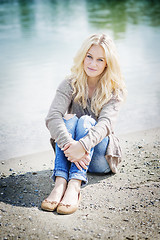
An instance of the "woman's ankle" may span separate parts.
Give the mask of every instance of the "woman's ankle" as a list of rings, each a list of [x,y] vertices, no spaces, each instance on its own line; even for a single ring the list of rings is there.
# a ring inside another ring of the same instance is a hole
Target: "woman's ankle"
[[[67,186],[67,182],[66,179],[65,179],[61,177],[58,177],[57,175],[55,182],[55,184],[54,189],[57,190],[65,190]]]
[[[71,179],[68,183],[67,189],[68,188],[73,188],[75,191],[80,192],[81,186],[81,182],[83,181],[76,179]]]
[[[59,202],[62,198],[66,190],[67,186],[67,181],[63,178],[60,177],[56,177],[56,180],[55,185],[51,192],[47,198],[47,200],[56,201],[58,201]]]
[[[61,201],[61,203],[65,204],[66,205],[76,205],[78,200],[79,192],[80,194],[81,181],[76,179],[71,179],[68,183],[67,188],[63,197]]]

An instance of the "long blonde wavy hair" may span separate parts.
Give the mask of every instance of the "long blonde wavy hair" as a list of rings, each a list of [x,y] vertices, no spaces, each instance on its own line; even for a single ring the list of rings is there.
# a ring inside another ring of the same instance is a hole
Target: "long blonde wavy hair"
[[[114,44],[112,40],[108,35],[102,34],[94,34],[85,40],[75,57],[73,66],[71,69],[71,84],[73,89],[74,101],[79,103],[84,108],[86,108],[87,104],[88,93],[87,76],[84,70],[83,64],[85,58],[88,51],[92,45],[100,45],[104,49],[106,58],[107,66],[103,72],[100,76],[96,89],[91,99],[91,109],[96,116],[98,116],[103,106],[110,100],[113,95],[119,98],[126,95],[126,89],[123,77],[121,71],[119,63],[118,55]]]

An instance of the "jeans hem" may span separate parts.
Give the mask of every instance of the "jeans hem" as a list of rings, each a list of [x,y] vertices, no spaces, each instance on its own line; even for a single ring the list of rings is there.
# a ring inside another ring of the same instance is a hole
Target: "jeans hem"
[[[55,178],[58,176],[64,178],[67,182],[68,180],[68,173],[62,170],[54,170],[52,176],[50,177],[54,180],[52,181],[55,181]]]
[[[82,173],[79,173],[73,172],[69,174],[69,182],[72,178],[73,179],[81,180],[82,181],[81,186],[85,186],[88,182],[88,180],[86,174]]]

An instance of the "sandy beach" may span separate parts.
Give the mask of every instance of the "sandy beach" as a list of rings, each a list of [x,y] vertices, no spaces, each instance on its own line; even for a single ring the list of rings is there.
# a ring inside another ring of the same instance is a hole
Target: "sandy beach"
[[[0,162],[1,173],[0,186],[0,239],[4,240],[11,239],[38,239],[42,240],[59,239],[80,240],[84,239],[88,240],[95,239],[107,239],[120,240],[126,239],[130,240],[145,239],[149,239],[156,240],[160,239],[160,224],[159,220],[160,210],[160,169],[160,128],[156,128],[140,132],[137,132],[119,136],[123,152],[123,160],[119,167],[119,171],[117,174],[97,175],[88,174],[89,183],[86,187],[82,188],[82,199],[78,210],[74,214],[65,216],[59,215],[55,212],[45,212],[40,209],[41,202],[50,192],[54,185],[51,178],[54,159],[54,155],[51,147],[49,151],[10,159]]]

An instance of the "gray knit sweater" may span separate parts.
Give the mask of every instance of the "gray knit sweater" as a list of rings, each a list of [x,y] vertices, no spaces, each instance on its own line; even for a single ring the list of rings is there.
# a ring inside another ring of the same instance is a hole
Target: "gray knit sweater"
[[[62,81],[57,90],[54,98],[46,118],[46,125],[50,131],[51,137],[58,145],[61,149],[66,144],[72,140],[71,136],[68,132],[63,120],[63,116],[67,113],[71,113],[75,114],[78,118],[84,115],[88,115],[93,117],[98,123],[90,129],[87,135],[79,140],[87,152],[93,147],[103,140],[104,137],[109,136],[109,143],[107,148],[105,157],[108,162],[112,172],[117,173],[117,166],[120,161],[121,163],[121,149],[119,145],[119,141],[114,134],[113,130],[117,117],[118,112],[122,101],[118,98],[113,95],[109,102],[103,106],[101,112],[97,118],[91,110],[91,102],[89,98],[87,101],[87,106],[84,110],[80,104],[74,102],[74,98],[72,94],[73,90],[70,83],[70,79]]]

